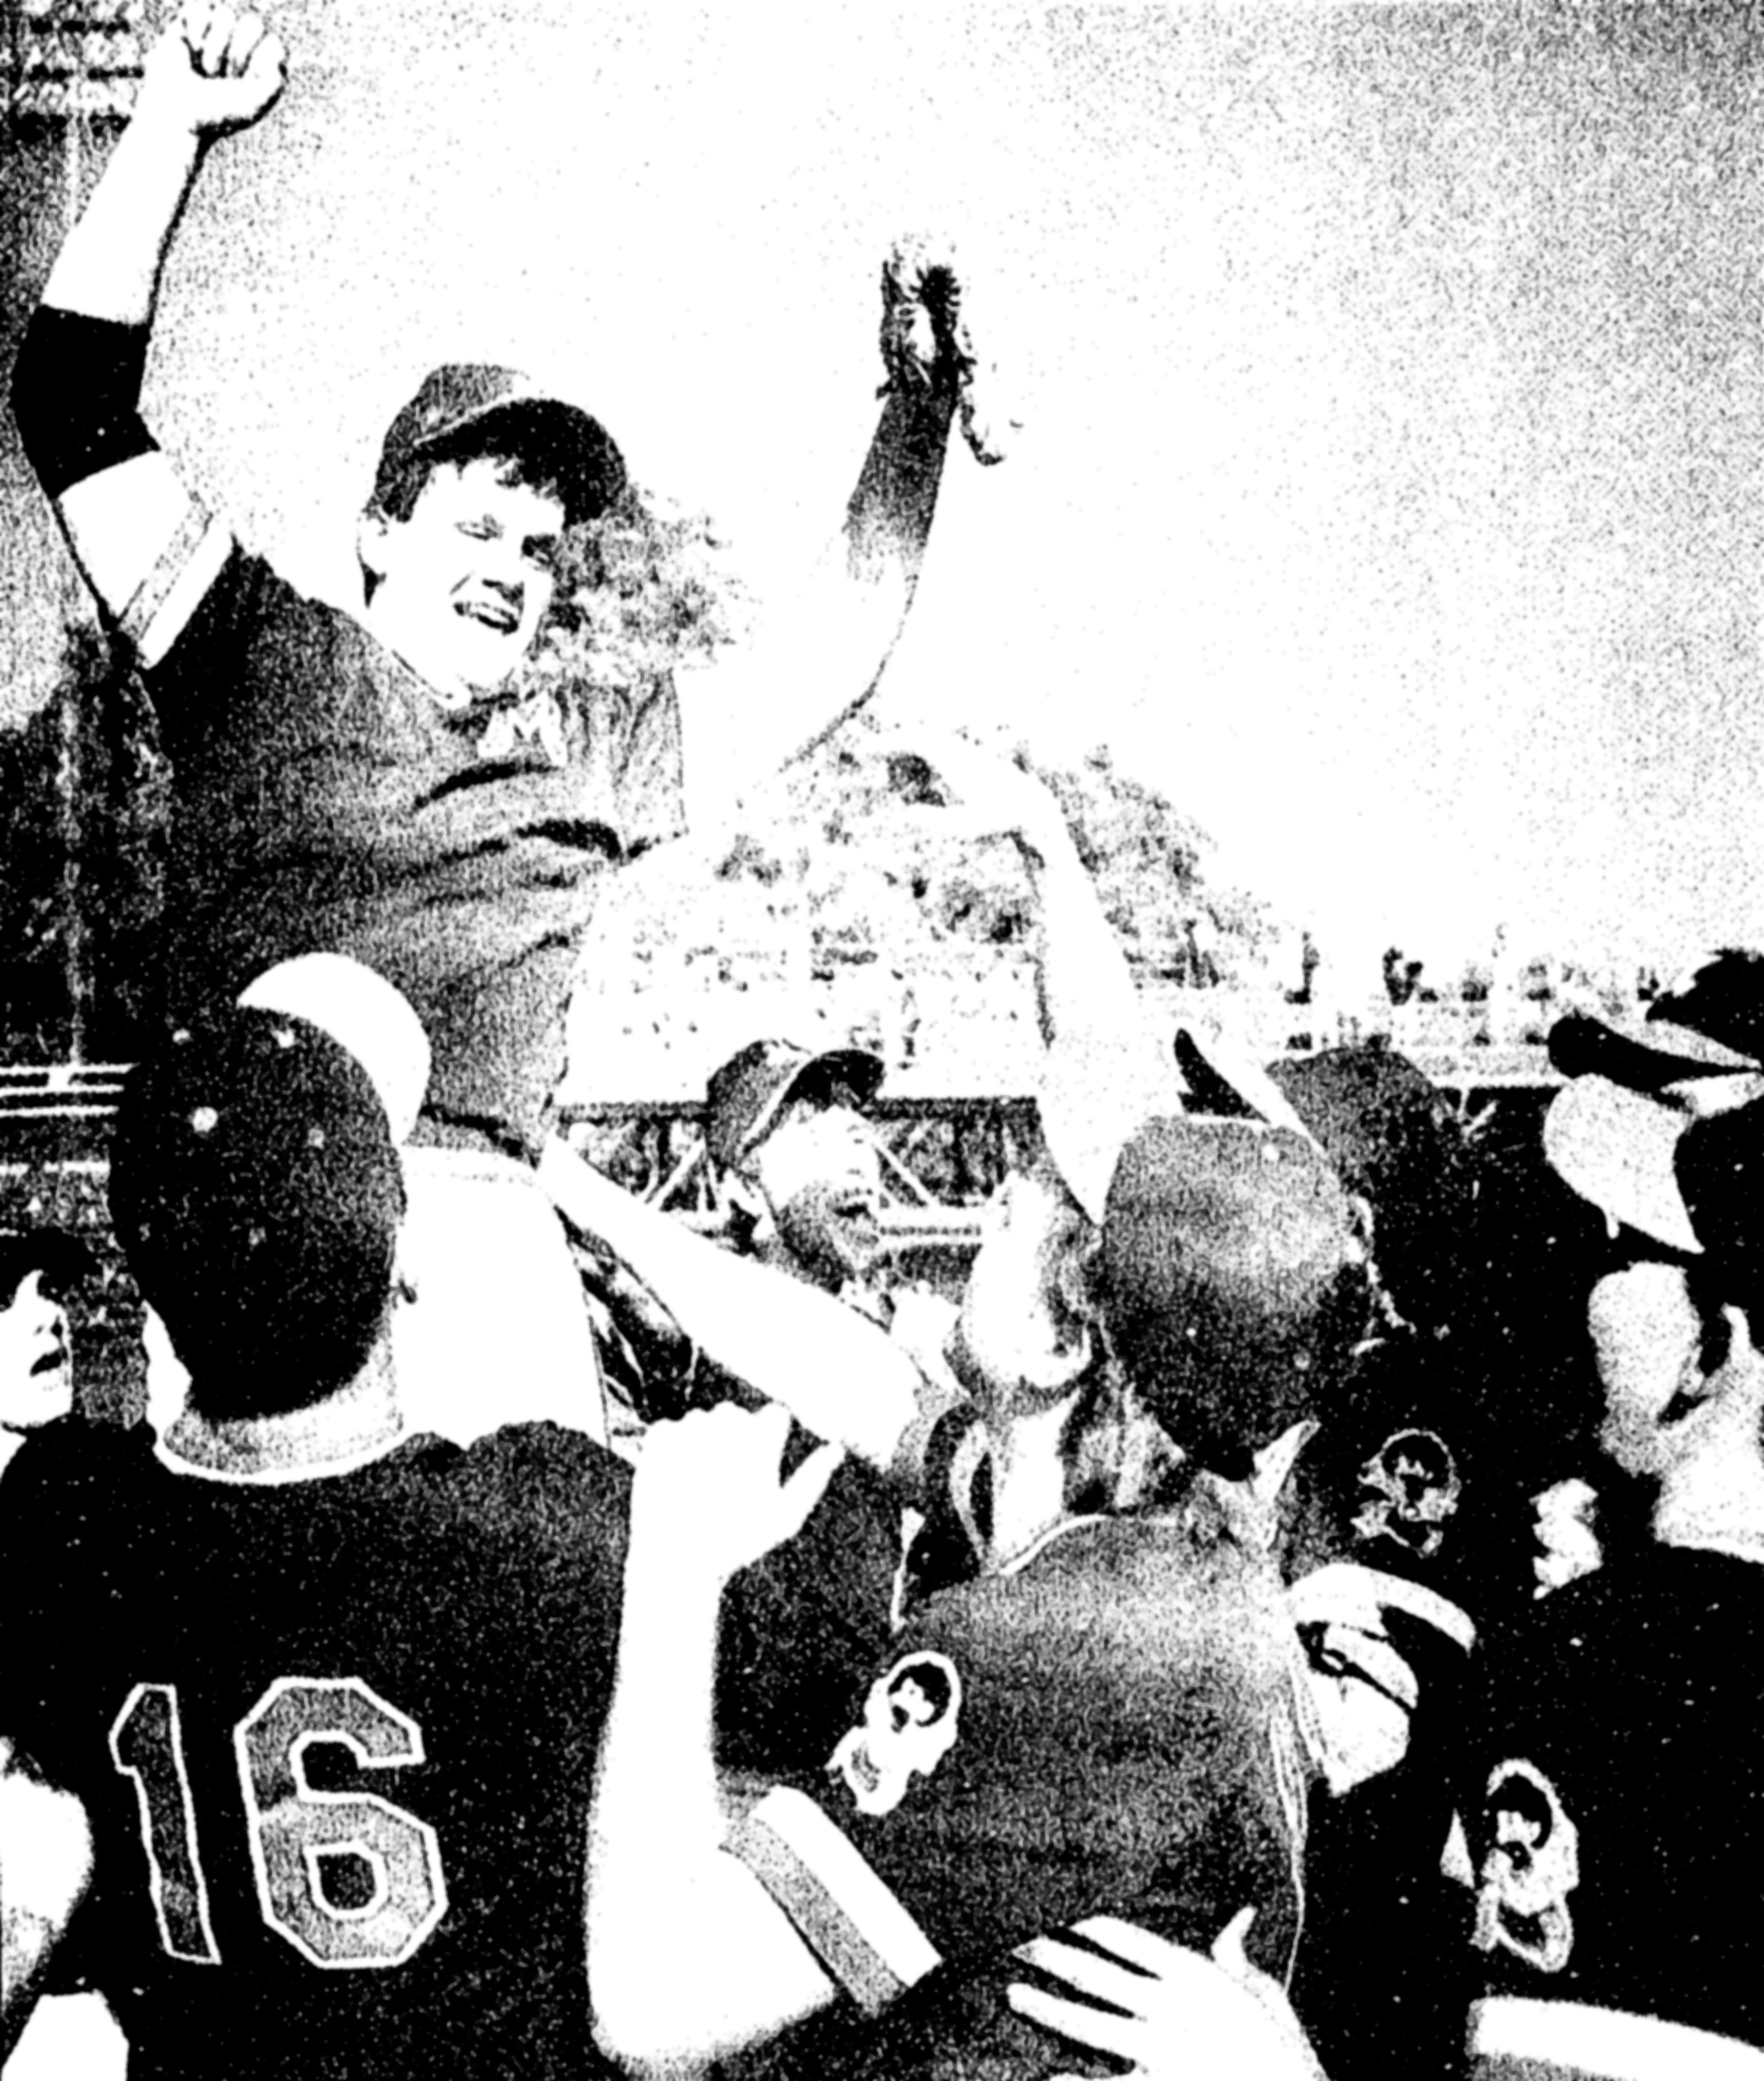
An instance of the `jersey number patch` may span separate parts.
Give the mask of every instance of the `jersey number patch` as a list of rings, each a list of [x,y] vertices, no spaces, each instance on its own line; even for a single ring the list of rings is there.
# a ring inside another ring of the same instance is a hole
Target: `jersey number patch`
[[[319,1790],[307,1778],[305,1753],[314,1743],[342,1743],[363,1769],[393,1770],[426,1759],[421,1728],[359,1679],[280,1678],[267,1690],[233,1733],[258,1903],[264,1920],[313,1964],[325,1969],[385,1968],[404,1962],[417,1950],[446,1913],[447,1902],[438,1839],[432,1827],[376,1793]],[[160,1940],[169,1956],[190,1962],[217,1964],[174,1686],[140,1683],[130,1694],[109,1734],[115,1767],[134,1781]]]

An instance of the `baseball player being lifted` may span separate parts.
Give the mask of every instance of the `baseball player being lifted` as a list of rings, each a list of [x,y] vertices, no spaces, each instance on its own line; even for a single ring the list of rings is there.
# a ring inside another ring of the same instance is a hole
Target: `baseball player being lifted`
[[[723,668],[680,697],[668,675],[586,716],[519,675],[552,607],[564,533],[632,501],[624,461],[611,434],[585,409],[506,368],[454,364],[434,370],[388,429],[356,536],[363,597],[352,612],[301,595],[204,509],[140,416],[139,395],[165,257],[198,169],[218,140],[260,121],[284,90],[284,49],[256,15],[192,0],[150,51],[134,116],[53,268],[18,359],[11,397],[23,444],[87,579],[141,667],[174,766],[175,811],[166,910],[168,1007],[175,1019],[225,1001],[272,962],[321,948],[351,954],[387,975],[418,1009],[435,1061],[418,1141],[452,1151],[455,1230],[506,1240],[509,1263],[566,1265],[549,1210],[518,1166],[540,1148],[561,1061],[561,1010],[603,871],[684,830],[688,803],[699,823],[869,695],[910,604],[929,532],[951,423],[960,413],[976,454],[993,454],[972,411],[972,369],[954,274],[921,252],[894,254],[884,275],[885,400],[846,515],[842,556],[767,655],[746,658],[741,691]],[[426,1289],[482,1285],[484,1265],[462,1262]],[[426,1171],[412,1168],[413,1216],[423,1212]],[[460,1158],[480,1198],[465,1213]]]

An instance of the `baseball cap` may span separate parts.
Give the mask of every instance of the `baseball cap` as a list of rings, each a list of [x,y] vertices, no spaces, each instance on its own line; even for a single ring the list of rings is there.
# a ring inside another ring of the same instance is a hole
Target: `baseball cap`
[[[1365,1325],[1367,1294],[1364,1261],[1347,1196],[1328,1158],[1313,1140],[1281,1125],[1175,1114],[1148,1120],[1129,1139],[1115,1167],[1102,1225],[1102,1310],[1112,1344],[1138,1389],[1171,1436],[1203,1462],[1233,1478],[1247,1474],[1253,1455],[1298,1422],[1319,1413]]]
[[[1176,1024],[1168,1050],[1149,1030],[1114,1035],[1098,1047],[1097,1036],[1086,1035],[1082,1045],[1057,1033],[1043,1057],[1037,1104],[1046,1144],[1070,1193],[1093,1221],[1100,1223],[1120,1152],[1142,1121],[1182,1111],[1191,1115],[1257,1120],[1305,1134],[1304,1125],[1281,1090],[1221,1022],[1189,1009]]]
[[[376,506],[406,465],[494,418],[506,418],[510,450],[532,457],[557,477],[569,520],[590,520],[605,511],[627,485],[627,472],[620,452],[602,424],[588,412],[519,371],[493,364],[447,364],[432,371],[393,421],[385,435],[376,473],[373,502]]]
[[[1401,1313],[1413,1322],[1438,1325],[1450,1319],[1475,1211],[1475,1167],[1461,1128],[1448,1099],[1411,1060],[1385,1045],[1360,1044],[1273,1062],[1268,1073],[1329,1158],[1347,1191],[1363,1196],[1374,1211],[1373,1246],[1380,1272]]]
[[[95,1274],[98,1265],[94,1253],[82,1239],[64,1230],[51,1227],[27,1230],[0,1229],[0,1308],[10,1304],[19,1284],[33,1271],[44,1271],[57,1287],[66,1290]]]
[[[355,1057],[367,1072],[386,1111],[395,1144],[407,1141],[416,1124],[426,1095],[430,1066],[430,1048],[419,1017],[403,994],[377,972],[350,956],[327,951],[296,956],[264,971],[249,984],[237,1001],[241,1006],[291,1014],[320,1028]]]
[[[1552,1065],[1570,1080],[1552,1100],[1544,1121],[1544,1154],[1556,1174],[1607,1218],[1685,1255],[1716,1255],[1749,1268],[1764,1259],[1764,1226],[1756,1213],[1764,1180],[1764,956],[1729,949],[1700,966],[1683,987],[1657,997],[1643,1018],[1626,1024],[1570,1013],[1552,1028],[1548,1045]]]
[[[869,1051],[851,1049],[813,1053],[786,1040],[757,1040],[720,1066],[710,1078],[706,1092],[704,1124],[706,1145],[712,1158],[724,1168],[733,1167],[768,1132],[785,1104],[792,1098],[824,1099],[834,1088],[843,1087],[863,1105],[874,1098],[884,1078],[884,1064]]]
[[[403,1176],[385,1109],[363,1065],[322,1028],[291,1015],[254,1007],[231,1009],[204,1028],[181,1031],[128,1077],[112,1138],[109,1191],[113,1224],[145,1299],[158,1311],[191,1378],[191,1402],[209,1416],[269,1414],[317,1401],[353,1376],[367,1356],[384,1316],[404,1199]]]

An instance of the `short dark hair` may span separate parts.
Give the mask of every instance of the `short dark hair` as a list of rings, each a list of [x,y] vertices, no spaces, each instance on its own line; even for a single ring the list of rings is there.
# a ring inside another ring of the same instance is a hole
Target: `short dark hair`
[[[395,1241],[405,1203],[401,1168],[384,1107],[363,1066],[326,1032],[297,1018],[265,1011],[233,1010],[202,1027],[181,1032],[128,1076],[111,1148],[110,1202],[116,1230],[144,1298],[158,1311],[191,1378],[190,1406],[212,1420],[278,1415],[321,1402],[358,1373],[384,1325],[392,1297]]]

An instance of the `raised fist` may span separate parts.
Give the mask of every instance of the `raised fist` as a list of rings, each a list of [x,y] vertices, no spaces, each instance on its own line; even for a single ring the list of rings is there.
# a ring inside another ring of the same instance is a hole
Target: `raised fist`
[[[997,372],[992,364],[980,363],[964,312],[964,290],[949,244],[918,234],[900,241],[883,264],[880,348],[889,376],[884,390],[917,390],[940,393],[956,400],[964,437],[977,460],[989,465],[1002,460],[1007,431],[1014,425],[993,406]]]
[[[166,28],[146,60],[138,111],[173,124],[207,139],[249,127],[263,116],[279,97],[285,82],[287,56],[280,38],[267,30],[260,15],[206,0],[187,0],[177,18]]]

